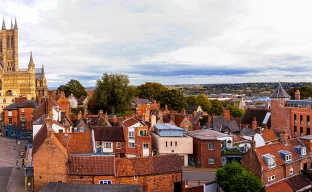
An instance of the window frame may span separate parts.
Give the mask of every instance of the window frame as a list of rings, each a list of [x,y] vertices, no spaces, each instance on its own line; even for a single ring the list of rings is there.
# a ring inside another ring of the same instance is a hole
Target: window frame
[[[214,143],[209,143],[208,144],[208,150],[215,150]],[[214,147],[210,148],[210,144]]]
[[[147,143],[143,143],[143,149],[149,149],[149,144]]]
[[[122,143],[118,142],[116,144],[116,149],[120,149],[121,148],[121,144]]]
[[[8,110],[8,116],[11,117],[12,117],[12,110]]]
[[[289,170],[289,174],[292,175],[293,173],[293,168],[290,168]]]
[[[99,184],[108,184],[112,184],[112,180],[99,180]],[[103,183],[101,183],[101,182],[102,182]]]
[[[141,131],[140,129],[140,135],[141,136],[147,136],[147,130],[146,129],[142,129]],[[145,133],[143,134],[141,134],[141,133]]]
[[[208,157],[208,164],[215,164],[215,158],[213,157]],[[211,161],[212,160],[214,161]]]
[[[135,148],[135,143],[133,142],[129,142],[128,146],[130,147],[128,148]],[[132,145],[133,143],[133,147]]]
[[[112,143],[110,142],[103,142],[102,145],[104,149],[112,149]],[[110,147],[107,147],[108,146]]]
[[[268,177],[268,181],[272,181],[275,180],[275,175],[270,176]]]

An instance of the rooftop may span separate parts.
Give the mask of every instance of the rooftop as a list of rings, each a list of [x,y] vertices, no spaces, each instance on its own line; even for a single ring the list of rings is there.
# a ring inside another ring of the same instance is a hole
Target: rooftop
[[[165,124],[155,124],[155,128],[159,130],[176,130],[183,131],[183,129],[174,125],[167,123],[163,123]]]
[[[202,140],[214,140],[220,137],[228,136],[230,135],[226,134],[215,131],[208,129],[203,129],[201,130],[189,131],[188,134],[190,136],[197,139]]]
[[[271,94],[270,98],[290,98],[290,96],[288,94],[283,88],[281,84],[282,83],[279,83],[275,91]]]

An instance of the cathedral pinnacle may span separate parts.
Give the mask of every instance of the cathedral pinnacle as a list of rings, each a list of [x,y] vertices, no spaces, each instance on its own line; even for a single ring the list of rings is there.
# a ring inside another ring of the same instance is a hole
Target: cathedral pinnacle
[[[5,21],[3,17],[2,30],[6,30],[5,23]]]
[[[11,29],[13,29],[13,23],[11,18]]]
[[[18,28],[17,23],[16,16],[15,19],[14,29],[17,29]]]
[[[33,67],[34,67],[33,57],[32,56],[32,52],[30,52],[30,59],[29,63],[28,68]]]

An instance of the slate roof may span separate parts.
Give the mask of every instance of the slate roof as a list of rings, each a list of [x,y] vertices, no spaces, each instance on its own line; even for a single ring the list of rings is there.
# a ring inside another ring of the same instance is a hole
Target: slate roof
[[[81,96],[78,100],[78,105],[83,105],[83,103],[85,100],[86,98],[87,100],[87,96]]]
[[[240,130],[240,128],[238,126],[235,121],[230,121],[225,118],[226,117],[220,116],[213,116],[212,122],[213,126],[213,130],[221,132],[223,132],[227,129],[228,129],[232,132],[239,132]]]
[[[34,124],[32,125],[43,125],[44,123],[44,115],[40,116],[39,118],[35,119],[34,119],[32,123]]]
[[[266,186],[266,192],[280,192],[282,188],[282,191],[285,192],[294,192],[294,191],[290,186],[286,180],[283,180],[272,184],[268,186]]]
[[[44,124],[37,133],[34,138],[33,143],[33,147],[32,147],[33,149],[32,150],[33,154],[36,153],[36,152],[45,140],[46,140],[47,136],[47,128],[46,124]]]
[[[233,143],[238,143],[246,141],[250,141],[249,140],[235,134],[230,133],[232,134],[229,135],[233,137]]]
[[[102,175],[100,176],[109,175],[114,175],[115,173],[115,166],[114,155],[110,156],[106,156],[102,155],[101,156],[97,156],[69,155],[68,172],[69,175],[91,175],[89,176],[98,175]]]
[[[91,132],[79,132],[75,133],[65,133],[67,134],[61,133],[55,133],[56,138],[58,139],[67,150],[68,154],[74,154],[87,153],[91,153],[93,152],[92,145],[92,141]]]
[[[198,109],[198,106],[196,105],[189,105],[186,110],[188,114],[191,114]]]
[[[218,138],[219,137],[227,136],[229,135],[220,132],[208,129],[200,129],[202,130],[189,131],[187,134],[192,137],[200,140],[214,140]]]
[[[85,192],[143,192],[142,187],[140,184],[112,184],[108,185],[90,184],[85,184],[65,183],[60,183],[50,182],[44,186],[40,191],[41,192],[72,192],[76,191]]]
[[[270,96],[270,98],[290,98],[289,94],[287,94],[287,93],[282,86],[281,83],[279,83],[276,89]]]
[[[126,127],[130,127],[134,125],[139,122],[139,121],[134,118],[131,117],[131,118],[125,120],[121,123]]]
[[[242,123],[245,124],[252,124],[253,118],[256,117],[258,127],[259,126],[263,126],[268,125],[266,126],[271,127],[271,114],[269,117],[266,123],[264,123],[265,118],[268,113],[270,113],[270,110],[262,109],[247,109],[243,117]]]
[[[35,108],[39,107],[39,105],[36,101],[32,100],[27,100],[18,104],[20,105],[17,107],[22,108]]]
[[[151,102],[147,99],[143,99],[139,98],[134,100],[135,104],[151,104]]]
[[[307,188],[304,191],[308,189],[311,189],[312,186],[310,181],[303,175],[302,174],[298,174],[298,175],[293,176],[287,179],[286,180],[289,185],[296,191],[297,191],[301,190],[300,191],[304,188]],[[284,192],[284,190],[282,191]]]
[[[155,156],[136,158],[120,158],[116,159],[116,177],[133,176],[138,176],[147,175],[162,174],[171,173],[182,172],[182,167],[180,157],[177,155],[163,155],[159,156]]]
[[[124,134],[123,129],[123,127],[99,127],[94,129],[95,140],[98,141],[112,141],[121,142],[125,142]]]
[[[2,109],[5,110],[17,110],[19,106],[19,103],[14,103],[12,104],[11,104],[7,106],[4,108]]]

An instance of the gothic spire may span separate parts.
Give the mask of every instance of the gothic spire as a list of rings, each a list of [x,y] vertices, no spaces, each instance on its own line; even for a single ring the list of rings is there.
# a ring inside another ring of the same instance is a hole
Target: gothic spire
[[[33,57],[32,56],[32,52],[30,52],[30,59],[29,63],[28,68],[33,67],[34,67]]]
[[[2,30],[6,30],[5,23],[5,21],[3,17]]]
[[[18,28],[17,23],[16,16],[15,19],[14,29],[17,29]]]
[[[13,23],[11,18],[11,29],[13,29]]]
[[[44,76],[45,75],[44,70],[44,65],[42,63],[42,76]]]

